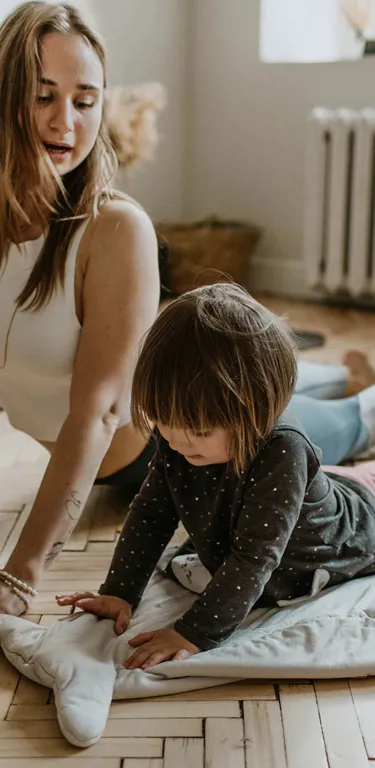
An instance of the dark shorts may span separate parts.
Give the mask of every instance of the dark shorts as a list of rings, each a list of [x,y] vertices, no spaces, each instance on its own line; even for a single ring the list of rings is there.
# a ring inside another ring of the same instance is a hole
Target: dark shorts
[[[105,477],[99,478],[95,480],[95,485],[103,485],[129,489],[132,493],[137,493],[147,475],[149,469],[149,465],[154,455],[156,448],[156,442],[153,434],[149,441],[140,455],[130,464]]]

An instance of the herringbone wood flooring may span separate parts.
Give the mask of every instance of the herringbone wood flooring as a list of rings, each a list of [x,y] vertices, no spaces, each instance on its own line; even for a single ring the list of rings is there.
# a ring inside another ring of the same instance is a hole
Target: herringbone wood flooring
[[[50,691],[22,677],[0,655],[0,768],[24,768],[62,766],[69,768],[227,768],[366,768],[375,764],[375,679],[292,683],[274,681],[262,683],[245,682],[156,699],[113,703],[105,734],[99,743],[86,750],[74,749],[61,736]],[[69,542],[45,578],[30,619],[45,625],[55,621],[63,609],[57,609],[54,600],[55,592],[81,588],[96,589],[106,572],[116,537],[124,516],[102,489],[93,495],[89,506]],[[0,548],[4,562],[22,527],[47,461],[46,453],[30,439],[10,428],[4,414],[0,414]],[[323,331],[328,336],[325,348],[302,353],[303,358],[338,363],[345,348],[354,347],[369,351],[375,365],[375,314],[330,309],[313,305],[265,299],[265,303],[280,313],[286,311],[295,327]]]

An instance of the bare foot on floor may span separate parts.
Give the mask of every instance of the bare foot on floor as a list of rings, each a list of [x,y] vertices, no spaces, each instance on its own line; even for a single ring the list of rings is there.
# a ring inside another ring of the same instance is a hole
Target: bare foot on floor
[[[347,395],[349,396],[354,395],[366,388],[375,384],[375,369],[372,367],[366,354],[358,350],[349,350],[345,355],[342,362],[348,369]]]

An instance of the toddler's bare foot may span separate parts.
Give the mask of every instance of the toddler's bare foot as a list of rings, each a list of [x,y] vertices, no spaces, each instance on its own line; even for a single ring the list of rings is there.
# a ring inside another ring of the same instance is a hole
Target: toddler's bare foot
[[[345,355],[342,362],[348,368],[347,396],[354,395],[366,388],[367,388],[375,384],[375,369],[372,367],[366,354],[358,350],[349,350]]]

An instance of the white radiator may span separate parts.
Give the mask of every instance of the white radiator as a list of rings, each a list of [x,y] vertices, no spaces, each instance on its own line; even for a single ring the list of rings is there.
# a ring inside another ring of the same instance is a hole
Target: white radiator
[[[354,297],[375,296],[375,109],[369,108],[358,111],[346,109],[330,110],[316,107],[311,113],[308,121],[307,138],[304,239],[304,254],[307,282],[310,287],[325,289],[329,293],[345,292]]]

